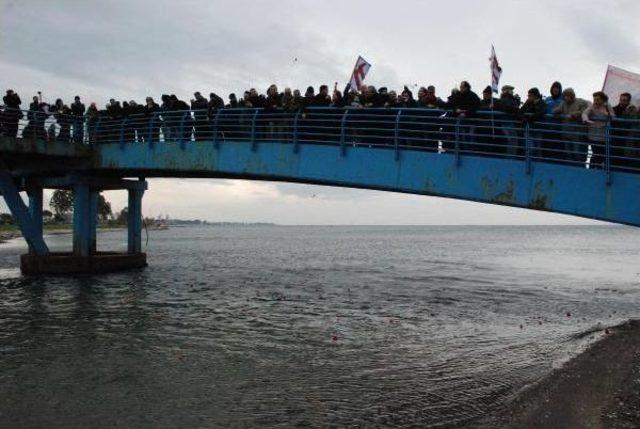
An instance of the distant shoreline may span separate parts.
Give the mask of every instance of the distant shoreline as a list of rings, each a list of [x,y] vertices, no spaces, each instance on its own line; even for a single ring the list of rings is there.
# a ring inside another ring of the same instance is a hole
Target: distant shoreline
[[[640,427],[640,383],[638,379],[640,347],[640,320],[631,320],[620,325],[602,331],[603,338],[535,384],[526,388],[491,417],[479,420],[477,427],[500,428],[508,427],[521,428],[563,428]]]

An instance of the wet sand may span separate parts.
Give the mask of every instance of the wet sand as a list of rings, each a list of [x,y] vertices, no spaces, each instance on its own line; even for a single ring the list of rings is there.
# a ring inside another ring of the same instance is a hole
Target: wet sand
[[[591,346],[586,351],[569,361],[536,384],[524,389],[515,399],[508,403],[491,418],[477,423],[474,427],[509,428],[640,428],[640,321],[634,320],[599,333],[605,337]]]

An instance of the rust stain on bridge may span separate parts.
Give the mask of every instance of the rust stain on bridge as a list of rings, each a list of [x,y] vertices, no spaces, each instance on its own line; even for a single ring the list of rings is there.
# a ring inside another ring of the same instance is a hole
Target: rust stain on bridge
[[[511,205],[516,204],[516,189],[514,180],[510,179],[507,183],[503,191],[498,192],[500,185],[498,179],[495,182],[486,176],[481,179],[481,185],[486,199],[492,203]]]
[[[546,210],[550,202],[550,196],[553,191],[553,180],[549,180],[546,189],[542,181],[537,181],[535,185],[533,190],[532,195],[530,202],[527,207],[531,209],[542,210]]]

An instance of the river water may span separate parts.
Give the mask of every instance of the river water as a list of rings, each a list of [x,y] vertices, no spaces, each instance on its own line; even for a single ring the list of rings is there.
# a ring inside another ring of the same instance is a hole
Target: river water
[[[22,278],[17,269],[17,256],[25,249],[20,239],[0,246],[0,427],[325,427],[395,427],[463,426],[488,413],[506,399],[603,335],[602,329],[639,315],[640,229],[613,226],[503,227],[249,227],[218,226],[150,231],[147,248],[150,266],[144,270],[93,277]],[[109,231],[97,236],[103,249],[124,249],[125,231]],[[52,236],[47,239],[53,249],[69,248],[70,236]]]

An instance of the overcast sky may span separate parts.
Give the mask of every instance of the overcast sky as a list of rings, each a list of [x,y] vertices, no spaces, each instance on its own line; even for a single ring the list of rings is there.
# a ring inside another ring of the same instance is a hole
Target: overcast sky
[[[487,58],[493,43],[504,71],[501,82],[513,84],[521,94],[534,85],[546,93],[554,79],[572,87],[584,98],[601,88],[607,63],[640,72],[640,2],[623,0],[594,1],[510,0],[407,1],[341,0],[218,1],[214,0],[78,1],[0,0],[0,87],[15,89],[26,103],[39,89],[49,103],[59,97],[70,103],[74,94],[103,106],[110,98],[143,100],[149,94],[158,100],[161,93],[174,93],[188,101],[194,91],[215,92],[223,96],[255,86],[262,93],[270,83],[304,89],[309,85],[346,83],[358,54],[373,64],[367,82],[401,90],[403,84],[435,85],[442,96],[466,78],[478,92],[491,81]],[[291,224],[495,224],[586,223],[571,217],[443,199],[378,192],[298,185],[219,180],[157,180],[152,180],[143,205],[145,215],[169,214],[173,217],[202,218],[214,221],[266,221]],[[118,209],[126,202],[123,192],[106,195]]]

